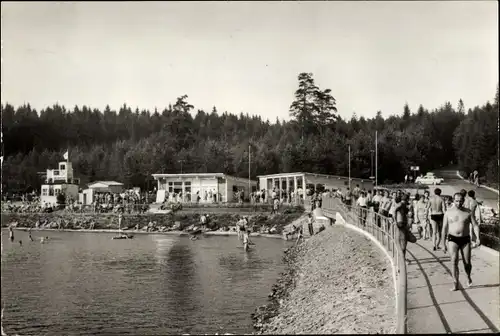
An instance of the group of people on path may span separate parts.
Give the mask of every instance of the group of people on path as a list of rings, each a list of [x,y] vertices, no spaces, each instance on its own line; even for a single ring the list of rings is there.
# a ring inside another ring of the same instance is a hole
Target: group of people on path
[[[472,285],[471,272],[471,247],[480,245],[479,224],[482,220],[479,203],[476,199],[474,190],[467,191],[463,189],[459,192],[454,194],[452,198],[441,196],[441,188],[435,188],[432,197],[427,189],[422,195],[417,193],[411,201],[409,193],[399,191],[380,190],[373,192],[360,191],[354,209],[348,197],[343,199],[348,208],[355,212],[359,218],[361,225],[366,226],[367,215],[372,207],[373,220],[378,227],[383,227],[387,232],[391,232],[391,225],[396,225],[392,228],[395,237],[405,256],[408,241],[415,243],[417,239],[411,231],[412,225],[416,224],[420,238],[425,240],[432,239],[433,251],[441,250],[441,241],[444,253],[450,253],[454,285],[452,290],[458,290],[459,273],[458,268],[459,250],[461,254],[469,286]]]

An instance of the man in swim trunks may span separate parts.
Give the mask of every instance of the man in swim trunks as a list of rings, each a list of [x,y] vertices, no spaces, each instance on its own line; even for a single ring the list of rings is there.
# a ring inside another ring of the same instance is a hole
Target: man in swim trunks
[[[441,196],[441,189],[437,187],[434,191],[434,195],[430,198],[430,220],[432,227],[432,231],[434,232],[433,239],[433,251],[440,249],[439,245],[441,241],[441,235],[443,223],[443,219],[445,211],[446,211],[445,207],[445,203]]]
[[[243,249],[246,251],[250,250],[249,249],[249,245],[253,243],[250,240],[250,236],[251,232],[250,230],[246,230],[243,234]]]
[[[406,254],[407,240],[408,220],[408,209],[407,202],[408,204],[408,199],[407,195],[403,195],[403,197],[397,196],[394,199],[394,219],[396,224],[395,235],[398,242],[403,252],[403,258]]]
[[[454,194],[454,206],[447,211],[444,216],[442,233],[443,235],[443,246],[446,252],[447,246],[450,251],[452,266],[452,273],[454,284],[452,291],[458,290],[459,271],[458,266],[458,251],[460,250],[466,273],[469,287],[472,285],[471,272],[471,236],[475,236],[475,245],[480,246],[479,231],[479,227],[477,222],[471,211],[463,207],[464,199],[460,193]]]
[[[426,225],[424,231],[428,231],[427,232],[429,240],[430,239],[432,239],[433,235],[432,226],[430,223],[430,192],[427,190],[424,191],[423,202],[426,204],[427,208],[427,214],[426,212],[427,220]],[[424,233],[425,236],[425,232]]]
[[[475,195],[475,191],[470,189],[467,193],[468,197],[467,208],[471,211],[471,215],[474,216],[478,225],[482,223],[482,216],[478,201],[476,200]]]

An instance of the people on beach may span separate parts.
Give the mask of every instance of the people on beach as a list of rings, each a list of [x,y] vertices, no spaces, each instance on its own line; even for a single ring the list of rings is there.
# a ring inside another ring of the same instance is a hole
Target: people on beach
[[[271,214],[273,214],[278,213],[279,205],[279,200],[278,198],[274,198],[272,202],[273,202]]]
[[[441,235],[443,223],[443,218],[446,210],[445,206],[445,202],[441,196],[441,189],[437,187],[434,191],[434,195],[429,199],[430,207],[430,220],[434,234],[433,237],[433,252],[440,249],[439,245],[441,241]]]
[[[301,224],[296,227],[294,227],[294,233],[296,233],[297,234],[296,245],[298,244],[301,238],[303,238],[303,225]]]
[[[454,291],[458,290],[459,271],[458,266],[458,251],[460,251],[467,277],[469,287],[472,285],[471,272],[472,267],[471,262],[471,236],[475,236],[475,246],[480,246],[479,226],[473,214],[470,210],[463,207],[464,202],[464,198],[459,192],[454,195],[454,206],[447,210],[444,215],[442,232],[443,238],[443,247],[445,251],[449,249],[451,258],[452,268],[452,275],[454,284],[451,290]]]

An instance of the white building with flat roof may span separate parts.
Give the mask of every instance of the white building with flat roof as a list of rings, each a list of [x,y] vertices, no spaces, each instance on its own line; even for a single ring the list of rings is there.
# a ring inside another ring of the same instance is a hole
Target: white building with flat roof
[[[103,193],[114,193],[112,194],[121,193],[124,191],[124,184],[119,182],[113,181],[97,181],[89,184],[87,189],[83,190],[79,195],[79,202],[85,205],[88,205],[93,203],[96,194]]]
[[[57,196],[61,193],[65,195],[68,202],[69,198],[73,200],[78,200],[79,184],[80,180],[74,177],[72,163],[67,161],[59,162],[58,169],[47,169],[46,174],[45,183],[41,187],[41,192],[40,201],[42,205],[47,204],[52,205],[57,203]]]
[[[270,196],[273,190],[278,190],[283,191],[287,196],[291,193],[297,193],[305,198],[307,189],[314,190],[320,188],[333,190],[347,188],[349,185],[349,177],[313,173],[301,172],[296,172],[292,173],[283,173],[258,176],[259,180],[259,190],[266,190],[267,194]],[[351,178],[351,187],[353,188],[357,185],[368,190],[373,189],[373,181],[369,179]]]
[[[152,174],[153,178],[158,182],[156,203],[160,203],[168,199],[171,199],[173,195],[183,195],[178,201],[185,202],[196,202],[198,194],[200,198],[199,203],[219,202],[230,203],[238,201],[237,196],[241,190],[247,199],[251,191],[255,191],[257,187],[257,181],[232,176],[222,173],[186,173],[184,174]]]

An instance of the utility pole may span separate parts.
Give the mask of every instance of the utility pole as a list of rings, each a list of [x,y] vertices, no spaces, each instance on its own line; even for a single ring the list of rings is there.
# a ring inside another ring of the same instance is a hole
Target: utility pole
[[[348,158],[349,166],[349,171],[348,175],[349,173],[348,179],[349,177],[348,187],[349,185],[349,190],[351,190],[351,147],[349,143],[348,147],[349,159]]]
[[[251,147],[249,143],[248,150],[249,148],[248,153],[249,157],[248,162],[248,180],[249,192],[248,196],[250,197],[250,193],[252,192],[251,185]]]
[[[378,131],[375,131],[375,186],[379,185],[378,184]]]
[[[370,175],[372,179],[373,178],[374,170],[374,150],[370,150],[371,162],[371,171]]]

